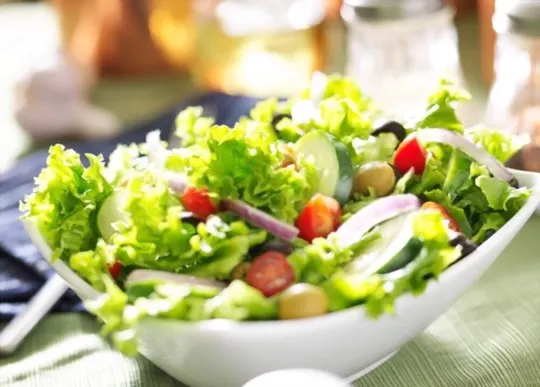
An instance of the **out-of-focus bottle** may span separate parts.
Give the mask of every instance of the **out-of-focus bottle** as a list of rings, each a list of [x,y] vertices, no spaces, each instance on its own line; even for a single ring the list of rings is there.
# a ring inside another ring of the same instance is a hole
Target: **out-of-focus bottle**
[[[190,67],[196,80],[205,87],[214,90],[219,90],[234,94],[245,94],[264,97],[273,95],[288,96],[297,93],[306,87],[310,80],[313,72],[322,69],[324,65],[324,38],[322,24],[325,14],[325,2],[320,0],[200,0],[194,3],[194,10],[196,37],[194,59]]]
[[[148,24],[151,35],[155,43],[161,50],[168,61],[172,64],[174,68],[181,69],[185,68],[191,59],[194,41],[195,41],[192,14],[192,6],[193,0],[147,0],[149,4],[149,17]]]
[[[456,31],[452,19],[455,10],[444,0],[345,0],[341,10],[341,14],[348,27],[348,33],[346,74],[357,80],[365,92],[374,98],[384,110],[402,116],[414,115],[425,108],[427,96],[433,92],[441,78],[448,78],[459,85],[463,83],[459,59]]]
[[[531,140],[530,145],[526,147],[507,163],[514,168],[540,172],[540,2],[536,0],[502,1],[498,0],[496,6],[496,10],[493,20],[493,25],[497,35],[495,66],[495,79],[490,93],[484,121],[486,125],[510,131],[515,134],[529,135]]]
[[[135,76],[178,71],[184,69],[191,56],[194,30],[191,26],[191,0],[48,0],[53,4],[59,17],[63,47],[78,63],[99,75],[112,76]]]

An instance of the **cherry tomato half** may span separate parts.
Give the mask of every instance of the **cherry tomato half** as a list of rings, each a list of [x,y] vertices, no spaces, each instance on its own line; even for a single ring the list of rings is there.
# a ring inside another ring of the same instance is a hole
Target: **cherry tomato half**
[[[455,220],[448,212],[444,207],[439,204],[435,202],[427,202],[422,205],[422,209],[429,209],[437,211],[439,211],[448,222],[448,227],[452,230],[456,232],[461,232],[458,224]]]
[[[200,189],[193,187],[188,187],[184,192],[182,196],[182,202],[185,208],[199,218],[205,220],[212,214],[217,213],[217,208],[210,197],[206,188]]]
[[[325,237],[338,228],[340,223],[341,211],[339,203],[335,199],[319,194],[315,194],[305,206],[296,221],[296,226],[300,232],[300,237],[309,242],[318,237]]]
[[[257,289],[267,297],[273,296],[287,288],[294,283],[295,277],[294,271],[288,262],[285,255],[281,253],[273,251],[269,251],[254,259],[247,272],[247,283]]]
[[[123,268],[123,267],[119,261],[116,261],[114,264],[110,265],[108,265],[108,268],[109,272],[113,278],[114,279],[116,279],[119,275]]]
[[[407,173],[412,167],[416,174],[422,174],[425,168],[427,157],[427,152],[415,136],[405,139],[398,148],[394,156],[394,164],[398,171],[403,174]]]

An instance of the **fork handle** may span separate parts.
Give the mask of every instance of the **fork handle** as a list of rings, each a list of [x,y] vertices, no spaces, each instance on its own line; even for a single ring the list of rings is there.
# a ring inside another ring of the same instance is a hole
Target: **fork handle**
[[[8,324],[0,333],[0,355],[9,355],[15,351],[26,336],[56,303],[67,290],[68,286],[62,278],[55,274],[39,291],[30,301],[25,309],[11,320]]]

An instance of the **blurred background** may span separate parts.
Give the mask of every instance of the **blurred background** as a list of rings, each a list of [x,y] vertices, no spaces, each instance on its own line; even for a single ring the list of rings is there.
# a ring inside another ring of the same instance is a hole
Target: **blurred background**
[[[88,139],[110,137],[138,121],[149,118],[180,102],[185,97],[208,91],[263,97],[294,95],[307,86],[314,71],[344,73],[356,79],[366,93],[373,96],[386,109],[400,115],[409,115],[425,107],[425,99],[441,77],[448,77],[472,92],[474,99],[461,110],[465,124],[471,125],[483,120],[498,126],[526,126],[524,115],[533,120],[537,113],[523,109],[540,102],[533,89],[538,60],[534,53],[535,45],[527,46],[518,41],[506,42],[501,55],[495,41],[506,32],[497,29],[493,17],[496,6],[501,8],[500,12],[514,20],[536,14],[540,27],[540,1],[497,0],[504,5],[521,3],[521,9],[503,10],[496,0],[68,0],[22,1],[0,0],[0,126],[4,140],[0,146],[0,171],[8,167],[17,156],[31,149],[68,138]],[[507,68],[493,75],[500,55]],[[484,106],[487,99],[494,113],[486,116]],[[514,73],[519,66],[521,80],[504,75]],[[523,4],[528,2],[537,10],[523,10]],[[523,35],[536,36],[523,28]]]

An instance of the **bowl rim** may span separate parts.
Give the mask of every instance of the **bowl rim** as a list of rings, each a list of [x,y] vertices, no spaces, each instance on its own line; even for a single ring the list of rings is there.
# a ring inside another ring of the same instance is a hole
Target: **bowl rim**
[[[363,303],[346,309],[314,317],[292,320],[273,320],[239,321],[224,319],[215,319],[196,321],[177,320],[150,316],[144,318],[141,322],[148,321],[158,321],[162,323],[172,324],[200,332],[241,330],[250,329],[260,330],[277,329],[293,329],[297,327],[315,324],[320,325],[333,325],[336,321],[345,319],[363,310],[361,316],[367,316]],[[414,297],[419,298],[434,287],[443,286],[447,283],[452,281],[478,262],[486,252],[492,249],[497,242],[494,238],[490,238],[481,245],[465,259],[460,260],[441,273],[438,279],[429,281],[424,292],[417,296],[407,293],[400,296],[396,301]],[[506,230],[513,228],[524,218],[529,219],[540,205],[540,173],[528,172],[508,168],[520,181],[524,179],[530,180],[530,184],[523,184],[533,191],[526,203],[496,234],[504,234]],[[62,277],[67,276],[73,279],[77,279],[75,287],[65,279],[70,288],[84,286],[82,293],[93,294],[87,298],[92,298],[103,294],[92,287],[72,270],[66,263],[59,260],[50,264],[57,273],[62,272]],[[384,314],[377,318],[368,318],[373,321],[386,317],[395,317],[391,314]],[[33,241],[36,245],[40,244]]]

